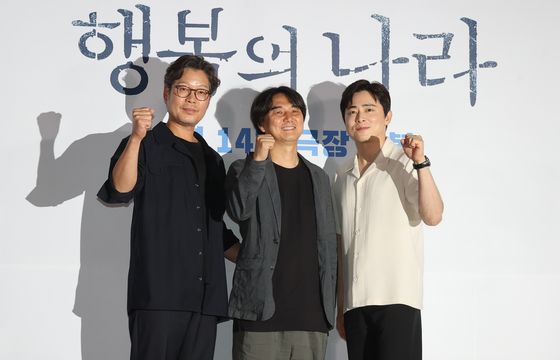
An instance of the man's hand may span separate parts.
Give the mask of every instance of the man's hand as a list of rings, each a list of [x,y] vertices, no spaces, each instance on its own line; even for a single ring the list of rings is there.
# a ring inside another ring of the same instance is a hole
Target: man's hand
[[[234,263],[236,263],[236,262],[241,244],[238,242],[231,246],[230,248],[225,251],[224,252],[224,257],[230,261]]]
[[[402,147],[406,155],[416,164],[422,163],[426,160],[424,154],[424,141],[420,135],[413,135],[407,134],[404,139],[401,140]]]
[[[341,339],[345,340],[346,342],[346,338],[344,326],[344,314],[341,314],[337,316],[336,324],[336,328]]]
[[[267,159],[270,150],[274,147],[275,141],[274,137],[269,134],[262,134],[257,136],[256,140],[255,151],[252,158],[256,161],[263,161]]]
[[[135,137],[139,140],[143,139],[146,135],[147,131],[151,128],[154,110],[146,107],[134,109],[132,113],[133,117],[133,127],[131,137]]]

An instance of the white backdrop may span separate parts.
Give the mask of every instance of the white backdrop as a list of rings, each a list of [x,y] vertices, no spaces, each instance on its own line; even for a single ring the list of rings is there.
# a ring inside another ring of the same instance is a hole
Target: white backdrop
[[[560,331],[560,237],[556,229],[560,197],[554,190],[560,180],[557,153],[560,40],[559,5],[553,1],[437,0],[376,2],[368,1],[296,1],[270,2],[249,0],[189,2],[147,0],[141,3],[126,1],[60,1],[56,3],[27,0],[1,5],[2,95],[5,126],[0,136],[2,193],[0,223],[0,359],[106,360],[128,358],[129,348],[126,312],[126,280],[131,207],[105,207],[95,196],[105,177],[112,152],[130,129],[129,111],[136,106],[153,106],[158,121],[163,118],[162,83],[164,68],[182,52],[199,52],[218,65],[222,83],[199,130],[229,163],[243,155],[254,139],[247,113],[254,94],[270,86],[286,85],[296,87],[308,103],[307,133],[302,138],[301,153],[331,173],[354,149],[347,141],[337,106],[343,87],[360,78],[383,81],[391,89],[394,117],[388,131],[395,140],[407,132],[422,134],[445,205],[444,220],[437,228],[426,228],[425,308],[423,314],[425,359],[558,359]],[[230,359],[231,322],[220,325],[215,359]],[[331,331],[327,359],[346,359],[344,342]],[[141,93],[135,95],[122,95],[122,86]],[[229,263],[228,276],[230,280],[234,267]]]

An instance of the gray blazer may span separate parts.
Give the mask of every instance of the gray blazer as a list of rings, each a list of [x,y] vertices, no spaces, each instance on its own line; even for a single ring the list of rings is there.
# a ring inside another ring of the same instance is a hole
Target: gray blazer
[[[278,254],[281,224],[281,210],[280,197],[274,165],[270,158],[260,162],[254,161],[250,152],[246,158],[235,161],[230,167],[226,179],[227,212],[231,219],[239,224],[243,241],[237,259],[228,313],[231,318],[263,321],[271,318],[275,310],[272,285],[272,278]],[[336,233],[329,178],[323,170],[299,155],[310,171],[313,185],[317,227],[317,241],[320,284],[325,314],[331,329],[335,323],[335,312],[337,273],[337,250]]]

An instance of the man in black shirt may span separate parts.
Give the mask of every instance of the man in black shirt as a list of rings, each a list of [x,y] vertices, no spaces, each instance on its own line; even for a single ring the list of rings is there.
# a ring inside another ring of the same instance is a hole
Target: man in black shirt
[[[309,162],[297,152],[297,142],[302,133],[306,107],[301,95],[287,87],[267,89],[256,97],[251,107],[251,119],[258,134],[254,153],[249,153],[246,158],[232,163],[226,179],[227,211],[231,218],[239,224],[243,240],[238,256],[229,307],[229,315],[234,318],[233,359],[323,359],[326,351],[327,333],[334,325],[335,293],[337,268],[336,235],[329,180],[325,172],[317,166]]]
[[[108,203],[127,203],[134,198],[134,208],[131,232],[131,256],[128,284],[128,307],[132,360],[149,359],[213,359],[217,321],[227,316],[227,289],[225,276],[224,249],[227,257],[234,260],[238,243],[235,237],[224,225],[222,218],[225,208],[225,194],[224,189],[225,171],[222,158],[193,130],[205,114],[212,96],[220,82],[212,65],[199,56],[182,56],[168,67],[164,80],[165,86],[163,95],[169,116],[168,123],[160,123],[150,130],[154,109],[142,108],[133,110],[133,129],[131,135],[123,140],[112,159],[108,179],[98,193],[99,198]]]

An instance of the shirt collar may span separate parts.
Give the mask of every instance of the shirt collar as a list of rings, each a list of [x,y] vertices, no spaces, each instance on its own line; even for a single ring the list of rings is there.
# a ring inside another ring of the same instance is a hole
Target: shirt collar
[[[152,129],[156,142],[161,143],[173,143],[177,142],[177,138],[169,128],[168,128],[166,123],[160,122]],[[207,146],[207,144],[203,137],[195,131],[193,136],[201,143]]]
[[[385,164],[389,163],[391,155],[397,145],[388,137],[386,137],[385,141],[379,153],[373,163],[364,173],[364,175],[366,174],[379,164]],[[358,178],[360,177],[357,153],[353,157],[353,162],[349,162],[346,172],[351,174]]]
[[[162,122],[160,122],[152,130],[154,135],[155,141],[159,143],[175,143],[177,140],[175,136],[172,131],[168,128],[166,123]]]

